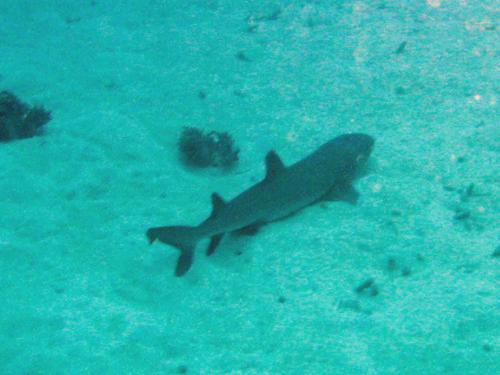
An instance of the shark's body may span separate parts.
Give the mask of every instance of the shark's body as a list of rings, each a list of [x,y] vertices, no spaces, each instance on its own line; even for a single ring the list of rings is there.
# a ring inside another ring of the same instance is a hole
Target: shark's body
[[[238,231],[250,233],[255,231],[263,224],[281,219],[321,200],[345,200],[355,204],[358,194],[352,186],[352,182],[370,155],[374,142],[370,136],[362,134],[345,134],[326,143],[309,156],[288,167],[284,165],[278,155],[273,150],[266,155],[266,175],[264,179],[226,203],[217,193],[212,194],[213,209],[211,215],[198,226],[167,226],[148,229],[147,235],[151,243],[157,240],[180,249],[181,253],[177,263],[176,276],[181,276],[187,272],[192,264],[194,251],[198,241],[203,238],[210,237],[211,241],[206,254],[212,254],[225,233]]]

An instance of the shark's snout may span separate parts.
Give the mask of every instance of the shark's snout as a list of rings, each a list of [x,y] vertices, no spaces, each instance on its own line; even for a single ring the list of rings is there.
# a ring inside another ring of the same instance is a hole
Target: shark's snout
[[[354,133],[356,134],[350,134],[350,139],[349,141],[357,148],[358,152],[366,155],[368,157],[372,150],[375,142],[374,138],[368,135],[359,133]]]
[[[374,146],[375,141],[374,138],[368,135],[360,133],[354,133],[350,134],[346,134],[341,136],[336,139],[336,148],[341,147],[344,151],[345,154],[349,154],[356,159],[357,162],[366,161],[370,155]]]

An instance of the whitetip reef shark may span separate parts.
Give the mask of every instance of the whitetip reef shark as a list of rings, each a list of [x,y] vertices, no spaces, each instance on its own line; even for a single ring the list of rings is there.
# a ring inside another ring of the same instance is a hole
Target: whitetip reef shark
[[[287,217],[308,206],[321,201],[343,200],[355,205],[359,195],[352,185],[353,181],[364,167],[373,148],[374,140],[371,136],[359,133],[341,135],[324,144],[307,157],[287,167],[282,161],[275,151],[270,151],[265,158],[266,168],[265,178],[229,201],[224,201],[217,192],[212,194],[212,211],[209,217],[197,226],[166,226],[150,228],[146,233],[150,243],[158,240],[168,245],[176,247],[181,251],[175,270],[175,276],[182,276],[191,268],[195,248],[199,240],[207,237],[211,238],[206,254],[212,255],[225,234],[232,232],[254,234],[260,226]]]

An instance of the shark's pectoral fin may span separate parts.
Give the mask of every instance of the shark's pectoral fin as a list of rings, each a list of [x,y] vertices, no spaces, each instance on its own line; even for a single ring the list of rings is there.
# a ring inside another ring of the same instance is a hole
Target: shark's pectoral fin
[[[251,236],[257,234],[257,233],[264,224],[265,223],[258,222],[239,229],[234,232],[235,234],[240,235],[244,235]]]
[[[344,193],[341,199],[342,200],[352,205],[356,205],[358,201],[360,195],[358,191],[356,191],[351,185],[350,190],[342,192]]]
[[[222,239],[224,234],[222,233],[220,234],[219,234],[212,236],[208,247],[206,251],[206,255],[209,256],[213,254],[218,246]]]
[[[278,155],[275,151],[270,151],[266,156],[265,162],[266,164],[266,175],[264,180],[267,181],[272,180],[275,176],[279,174],[286,169],[285,165],[284,164]]]
[[[193,262],[193,256],[194,252],[192,251],[183,251],[179,257],[177,261],[177,263],[175,271],[175,276],[179,277],[183,276],[190,268]]]
[[[359,193],[355,190],[353,186],[349,184],[344,185],[339,185],[335,186],[324,195],[321,200],[332,201],[340,201],[338,200],[344,201],[353,205],[356,205],[359,198]]]

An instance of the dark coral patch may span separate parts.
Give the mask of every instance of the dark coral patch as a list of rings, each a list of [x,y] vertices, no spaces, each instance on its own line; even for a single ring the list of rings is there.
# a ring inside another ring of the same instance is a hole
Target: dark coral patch
[[[231,168],[238,160],[239,149],[234,146],[234,142],[231,136],[225,132],[218,132],[212,131],[205,134],[202,130],[192,127],[185,127],[178,142],[180,155],[182,161],[191,166],[202,168],[210,167]]]
[[[6,142],[17,139],[29,138],[41,134],[42,128],[51,118],[51,113],[40,106],[31,107],[24,103],[13,94],[7,91],[2,91],[0,94],[0,142]]]

